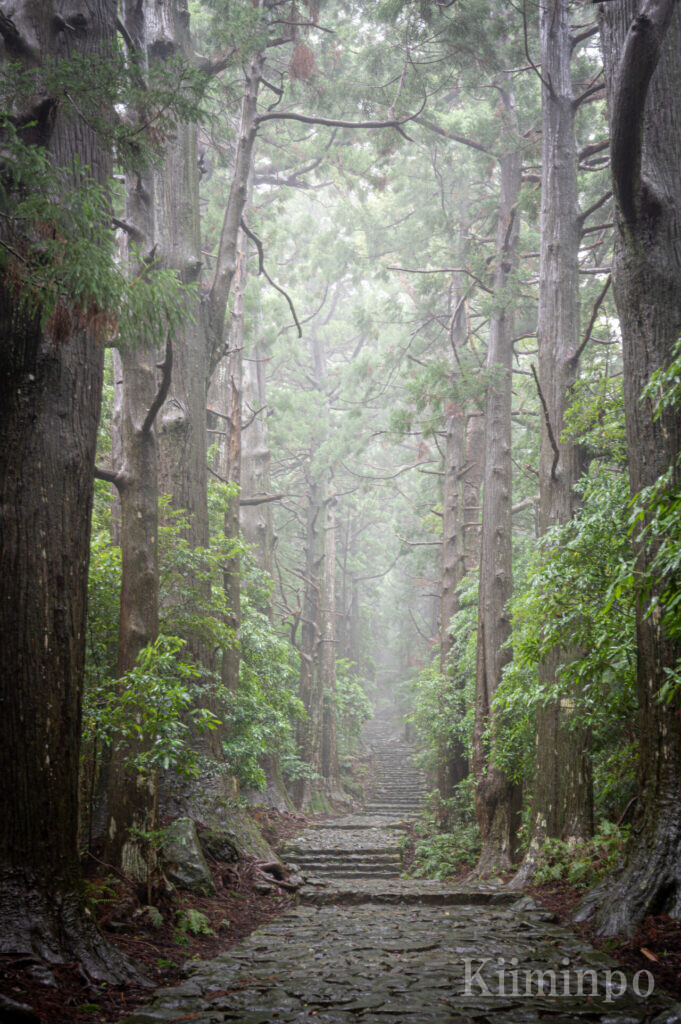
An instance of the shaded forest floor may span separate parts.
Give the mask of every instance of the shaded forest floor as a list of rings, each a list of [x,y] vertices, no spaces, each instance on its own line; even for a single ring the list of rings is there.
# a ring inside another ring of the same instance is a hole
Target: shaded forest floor
[[[528,892],[554,913],[559,921],[572,929],[598,949],[606,953],[633,974],[640,970],[649,970],[655,981],[655,989],[663,990],[681,1001],[681,921],[673,920],[666,914],[651,916],[644,920],[632,938],[598,936],[593,927],[587,923],[574,923],[573,916],[585,890],[574,888],[564,880],[540,886],[528,887]]]
[[[258,926],[270,920],[291,904],[292,896],[274,884],[267,893],[252,858],[233,864],[207,858],[216,890],[213,897],[202,897],[183,892],[162,893],[154,899],[163,919],[162,925],[155,928],[145,908],[147,900],[145,888],[114,879],[103,869],[91,873],[88,882],[93,893],[98,886],[105,897],[96,903],[99,922],[110,942],[142,965],[154,987],[171,985],[182,979],[182,966],[187,960],[210,959],[239,942]],[[16,1002],[33,1008],[34,1017],[24,1017],[26,1024],[33,1021],[43,1024],[110,1024],[150,998],[150,989],[141,987],[92,986],[74,964],[47,970],[42,961],[25,958],[0,957],[0,993]],[[257,811],[254,815],[266,839],[275,846],[299,832],[309,820],[301,815]],[[207,917],[207,928],[215,934],[195,934],[177,927],[182,911],[195,910]],[[11,1019],[0,1006],[0,1022]]]

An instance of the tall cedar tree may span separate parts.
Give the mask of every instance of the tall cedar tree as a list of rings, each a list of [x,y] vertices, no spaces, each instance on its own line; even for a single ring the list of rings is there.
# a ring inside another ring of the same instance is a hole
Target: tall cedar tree
[[[579,251],[581,228],[577,196],[577,154],[574,123],[576,108],[571,79],[572,44],[568,0],[548,0],[540,5],[540,29],[542,78],[542,192],[538,329],[539,361],[538,383],[542,413],[540,465],[540,531],[543,536],[551,527],[570,521],[579,503],[574,487],[584,468],[583,452],[578,445],[563,436],[566,413],[579,365]],[[536,764],[531,817],[531,844],[518,878],[518,885],[532,873],[538,848],[547,836],[570,840],[587,838],[592,832],[593,806],[591,768],[588,730],[570,724],[571,700],[553,700],[537,710]],[[540,681],[547,690],[554,686],[562,665],[579,658],[579,651],[570,646],[564,650],[555,646],[538,666]]]
[[[649,0],[640,7],[631,0],[601,5],[600,21],[611,134],[611,165],[616,208],[616,233],[613,279],[623,343],[627,446],[632,494],[652,484],[671,466],[677,471],[681,447],[681,421],[676,410],[667,409],[656,419],[653,399],[642,400],[642,392],[655,370],[668,365],[681,330],[681,40],[681,11],[672,0]],[[646,614],[650,595],[640,594],[637,607],[639,735],[639,774],[636,816],[624,871],[590,895],[579,915],[586,918],[598,906],[597,924],[604,933],[630,932],[646,914],[662,911],[681,917],[681,693],[668,702],[660,700],[659,691],[681,655],[679,642],[666,635],[658,613]],[[655,544],[636,543],[638,579],[645,579]]]
[[[31,313],[22,299],[21,288],[9,288],[7,275],[0,288],[0,542],[0,577],[4,582],[0,613],[0,702],[1,712],[0,773],[3,785],[4,826],[0,836],[0,951],[32,952],[54,962],[78,960],[92,977],[113,978],[126,975],[126,963],[109,949],[85,912],[78,854],[78,780],[91,508],[95,451],[102,379],[103,351],[93,318],[63,306],[61,332],[44,329],[40,310]],[[67,25],[58,2],[29,0],[15,4],[12,19],[2,13],[3,62],[14,60],[35,71],[48,63],[101,56],[113,46],[116,10],[112,0],[72,0]],[[75,167],[87,167],[94,181],[103,185],[111,173],[110,152],[92,128],[52,95],[33,96],[33,108],[17,111],[17,125],[34,125],[31,140],[45,149],[54,168],[64,168],[64,189],[77,183]]]

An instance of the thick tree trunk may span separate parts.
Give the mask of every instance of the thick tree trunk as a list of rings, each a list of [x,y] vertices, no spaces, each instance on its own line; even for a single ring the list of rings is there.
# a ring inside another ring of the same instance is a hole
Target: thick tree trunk
[[[172,372],[172,348],[168,345],[159,382],[156,358],[158,347],[143,339],[117,353],[117,425],[120,431],[117,441],[116,483],[120,504],[120,523],[122,570],[119,639],[117,672],[120,678],[134,667],[141,650],[157,638],[159,623],[158,500],[158,458],[154,422],[170,385]],[[145,880],[152,862],[138,834],[156,827],[154,817],[156,802],[155,784],[149,776],[126,768],[124,753],[115,753],[110,767],[106,859],[133,880]],[[128,267],[133,276],[150,272],[136,258],[135,251],[153,252],[157,244],[155,222],[155,175],[151,168],[126,176],[126,222],[135,229],[136,250],[128,249]],[[121,11],[125,27],[143,61],[148,59],[149,44],[144,6],[133,0],[126,0]],[[141,109],[136,118],[142,124],[148,113]]]
[[[208,347],[198,292],[188,311],[192,318],[174,339],[173,381],[168,398],[159,417],[159,485],[161,493],[171,495],[173,508],[186,510],[190,517],[189,540],[193,547],[206,546],[208,541],[206,442],[206,394],[208,375]],[[160,256],[166,266],[176,269],[184,283],[190,285],[199,282],[202,266],[199,220],[197,131],[195,123],[180,123],[165,147],[163,166],[156,174],[155,191],[157,204],[156,225]],[[147,3],[150,59],[159,54],[165,59],[190,58],[191,51],[186,0],[164,0],[163,4]]]
[[[673,465],[678,489],[678,461],[681,450],[681,420],[677,410],[667,409],[656,419],[652,400],[641,401],[641,392],[656,370],[669,364],[674,346],[681,333],[681,42],[681,10],[670,0],[638,6],[630,0],[602,6],[600,16],[611,132],[613,189],[616,203],[616,236],[613,281],[623,340],[626,426],[631,487],[633,494],[650,485]],[[680,644],[666,636],[658,614],[645,615],[650,595],[641,595],[637,608],[639,735],[639,791],[636,815],[623,872],[591,893],[578,914],[582,919],[597,911],[596,924],[603,933],[631,932],[645,915],[664,911],[681,918],[681,701],[678,694],[669,704],[658,697],[660,689],[681,655]],[[644,579],[654,547],[636,542],[637,574]]]
[[[129,969],[122,957],[109,948],[86,913],[78,857],[78,782],[91,504],[103,361],[100,340],[75,311],[69,335],[58,342],[40,328],[39,316],[28,316],[4,281],[0,289],[0,479],[0,574],[6,587],[0,605],[0,771],[4,824],[0,837],[0,952],[35,953],[53,962],[77,960],[93,978],[123,978]],[[78,31],[58,27],[58,3],[16,3],[13,23],[28,48],[5,50],[2,58],[57,62],[77,55],[82,60],[105,52],[113,43],[115,8],[103,0],[74,1],[68,16],[79,24]],[[80,120],[64,116],[56,104],[43,141],[55,165],[72,173],[76,159],[102,184],[110,172],[110,157],[90,128]]]
[[[574,125],[575,110],[570,73],[571,43],[568,0],[550,0],[540,8],[541,61],[546,79],[542,89],[542,187],[540,272],[538,324],[540,401],[543,409],[540,463],[540,534],[572,518],[579,503],[573,487],[585,468],[581,448],[563,437],[564,421],[578,369],[579,331],[579,250],[581,226],[577,198],[577,155]],[[515,884],[522,884],[533,872],[539,847],[547,836],[572,841],[589,837],[593,829],[593,802],[589,731],[570,726],[572,700],[565,698],[538,708],[536,760],[532,805],[530,846]],[[553,687],[562,667],[581,656],[578,648],[554,648],[538,665],[540,682],[547,690]]]
[[[482,849],[477,868],[479,875],[509,869],[515,853],[520,798],[517,788],[494,762],[495,724],[492,703],[505,666],[512,657],[510,649],[502,647],[511,635],[507,607],[512,591],[511,538],[512,478],[511,447],[511,417],[512,307],[505,292],[516,255],[519,219],[516,208],[521,186],[521,154],[514,149],[501,157],[501,192],[497,234],[497,264],[495,270],[494,291],[498,304],[491,319],[487,369],[491,376],[485,399],[485,456],[479,597],[475,718],[473,740],[473,767],[476,783],[476,808],[481,831]],[[509,118],[513,113],[513,96],[505,92],[504,101]],[[492,734],[487,742],[484,737],[487,730]]]

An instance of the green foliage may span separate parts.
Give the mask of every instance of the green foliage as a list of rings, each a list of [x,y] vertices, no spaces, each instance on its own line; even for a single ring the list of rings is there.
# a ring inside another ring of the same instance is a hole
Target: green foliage
[[[241,656],[239,686],[235,693],[220,691],[220,708],[229,732],[223,747],[229,769],[246,787],[263,788],[265,783],[264,773],[259,763],[263,755],[286,751],[293,756],[291,723],[304,714],[303,706],[297,696],[298,670],[297,655],[286,641],[274,631],[268,617],[256,609],[247,595],[242,597]]]
[[[548,531],[529,567],[524,583],[511,602],[513,661],[506,669],[495,699],[497,714],[496,755],[498,763],[512,778],[529,783],[533,774],[537,709],[554,700],[569,700],[573,727],[588,726],[592,734],[597,808],[605,812],[623,806],[632,794],[636,767],[633,756],[636,703],[636,651],[634,562],[629,528],[629,487],[626,475],[595,463],[581,485],[584,505],[573,519]],[[540,684],[538,666],[555,646],[572,653],[551,685]]]
[[[123,752],[127,767],[152,777],[159,769],[171,769],[187,776],[196,775],[198,771],[198,756],[190,744],[192,726],[200,731],[217,728],[219,721],[211,711],[194,703],[199,695],[192,683],[199,677],[200,671],[193,662],[180,660],[179,655],[185,645],[179,637],[161,635],[139,653],[136,666],[119,680],[108,680],[101,689],[98,703],[90,706],[84,725],[84,738],[91,741],[96,735],[100,742],[113,744]]]
[[[3,141],[0,209],[3,215],[3,245],[0,251],[0,264],[10,288],[29,316],[37,316],[56,342],[62,342],[71,331],[86,328],[107,344],[125,345],[156,340],[186,322],[191,304],[187,300],[191,288],[183,284],[176,272],[149,263],[140,253],[131,257],[144,270],[131,280],[117,259],[110,215],[115,203],[111,189],[94,181],[90,168],[79,165],[56,166],[50,153],[33,139],[40,137],[39,125],[1,113],[0,132]],[[85,57],[76,54],[29,71],[12,62],[0,68],[0,95],[2,110],[31,110],[41,94],[60,106],[60,116],[72,118],[94,131],[104,149],[115,150],[123,168],[139,170],[159,155],[161,145],[180,120],[198,116],[207,79],[186,62],[157,62],[144,71],[117,51]],[[135,125],[113,113],[116,105],[145,110],[143,122]]]
[[[216,935],[215,931],[210,926],[209,918],[203,913],[194,908],[188,907],[176,911],[177,918],[176,925],[177,931],[183,935]]]
[[[417,729],[420,750],[417,761],[428,769],[436,771],[438,752],[459,749],[462,744],[465,751],[470,752],[474,706],[477,614],[477,579],[475,573],[469,573],[458,588],[459,610],[452,618],[448,628],[452,643],[446,676],[441,673],[438,659],[419,672],[410,685],[410,701],[414,710],[406,717]]]
[[[476,825],[469,824],[457,827],[456,831],[451,833],[433,832],[417,841],[415,847],[415,860],[410,873],[414,877],[426,877],[440,879],[445,879],[458,872],[462,867],[475,865],[480,853],[480,840],[479,831]]]
[[[260,607],[266,602],[269,584],[255,568],[244,542],[226,538],[222,529],[225,507],[235,494],[235,488],[219,485],[211,489],[210,512],[214,527],[208,548],[191,548],[187,539],[189,520],[186,512],[173,510],[167,497],[161,499],[159,537],[161,636],[141,653],[137,667],[121,680],[115,680],[120,588],[120,549],[112,545],[105,518],[92,539],[89,582],[88,645],[84,707],[84,748],[111,741],[115,734],[130,753],[130,765],[143,772],[168,767],[183,774],[196,774],[203,765],[193,748],[190,728],[216,728],[219,720],[226,728],[223,746],[227,768],[247,787],[261,788],[266,780],[259,763],[264,754],[285,753],[290,772],[300,773],[291,726],[304,710],[297,696],[298,655],[276,631]],[[241,655],[239,687],[233,692],[222,687],[219,677],[190,656],[186,644],[190,638],[212,652],[218,666],[222,652],[238,641]],[[223,585],[223,566],[236,554],[240,554],[245,587],[242,597],[242,627],[238,640],[226,624],[227,610]]]
[[[587,841],[569,844],[558,839],[546,839],[539,852],[534,880],[539,884],[549,883],[565,879],[572,885],[579,888],[587,888],[595,884],[599,879],[613,870],[621,857],[628,833],[628,826],[621,827],[604,821],[599,827],[595,836]]]
[[[676,640],[681,639],[681,457],[659,476],[655,483],[639,492],[633,504],[631,526],[639,542],[646,546],[648,557],[646,577],[642,582],[643,599],[647,602],[646,614],[658,620],[666,635]],[[681,406],[681,340],[676,344],[670,365],[655,372],[643,392],[642,399],[654,401],[655,418],[678,411]],[[674,667],[665,667],[666,679],[659,692],[659,698],[668,703],[678,700],[681,695],[681,659]]]
[[[469,777],[457,786],[447,808],[447,819],[457,822],[455,830],[450,832],[439,831],[438,820],[442,818],[443,803],[437,790],[430,794],[426,816],[416,825],[415,857],[410,873],[416,877],[446,878],[467,866],[474,866],[480,854],[480,834],[475,812],[475,789],[473,779]]]
[[[629,491],[626,476],[595,464],[581,484],[584,505],[570,522],[550,530],[540,543],[524,585],[511,602],[513,661],[507,668],[495,699],[498,714],[497,757],[499,765],[515,779],[530,780],[533,766],[534,720],[537,708],[551,701],[569,699],[573,723],[591,727],[596,761],[601,767],[610,762],[612,745],[622,746],[623,737],[633,741],[632,724],[635,713],[635,675],[636,661],[634,563],[628,526]],[[573,652],[570,661],[562,666],[552,685],[540,685],[536,667],[555,646]],[[624,799],[632,782],[631,774],[610,779],[601,777],[605,787],[599,797]],[[617,772],[625,766],[618,762]]]
[[[622,466],[626,465],[626,444],[622,376],[608,376],[597,370],[592,370],[578,379],[572,388],[572,400],[565,417],[565,436],[584,446],[592,457],[603,458]]]
[[[144,911],[148,916],[152,927],[157,930],[163,927],[164,921],[163,916],[157,907],[153,905],[144,906]]]
[[[355,749],[359,741],[363,723],[373,718],[373,713],[371,703],[358,677],[355,664],[347,659],[336,659],[336,687],[335,700],[336,718],[339,752],[347,753]],[[326,694],[325,699],[331,699]]]

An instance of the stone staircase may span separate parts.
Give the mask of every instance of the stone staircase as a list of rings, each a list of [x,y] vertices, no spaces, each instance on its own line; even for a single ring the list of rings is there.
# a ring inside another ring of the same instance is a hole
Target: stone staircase
[[[284,849],[284,856],[307,880],[307,892],[344,880],[397,879],[401,873],[400,839],[406,822],[415,818],[423,802],[427,788],[425,773],[413,765],[411,749],[403,739],[401,727],[390,704],[384,704],[378,708],[376,718],[366,725],[364,739],[373,752],[374,780],[370,796],[360,811],[329,822],[318,823],[307,829]]]
[[[551,912],[537,906],[531,898],[508,890],[499,881],[458,883],[400,877],[400,838],[406,821],[419,809],[426,782],[412,763],[410,752],[391,716],[382,710],[366,731],[375,755],[375,787],[361,812],[314,824],[291,842],[286,856],[306,878],[294,906],[212,961],[187,963],[187,979],[172,988],[158,991],[151,1005],[127,1018],[127,1024],[167,1024],[190,1020],[196,1024],[414,1024],[588,1024],[681,1024],[681,1007],[657,992],[648,1000],[628,987],[622,999],[612,999],[608,971],[619,966],[566,928],[557,925]],[[598,993],[585,998],[571,989],[559,998],[540,990],[524,994],[510,990],[514,978],[547,973],[561,980],[576,974],[577,967],[597,976]],[[507,989],[499,979],[500,964],[513,968]]]

